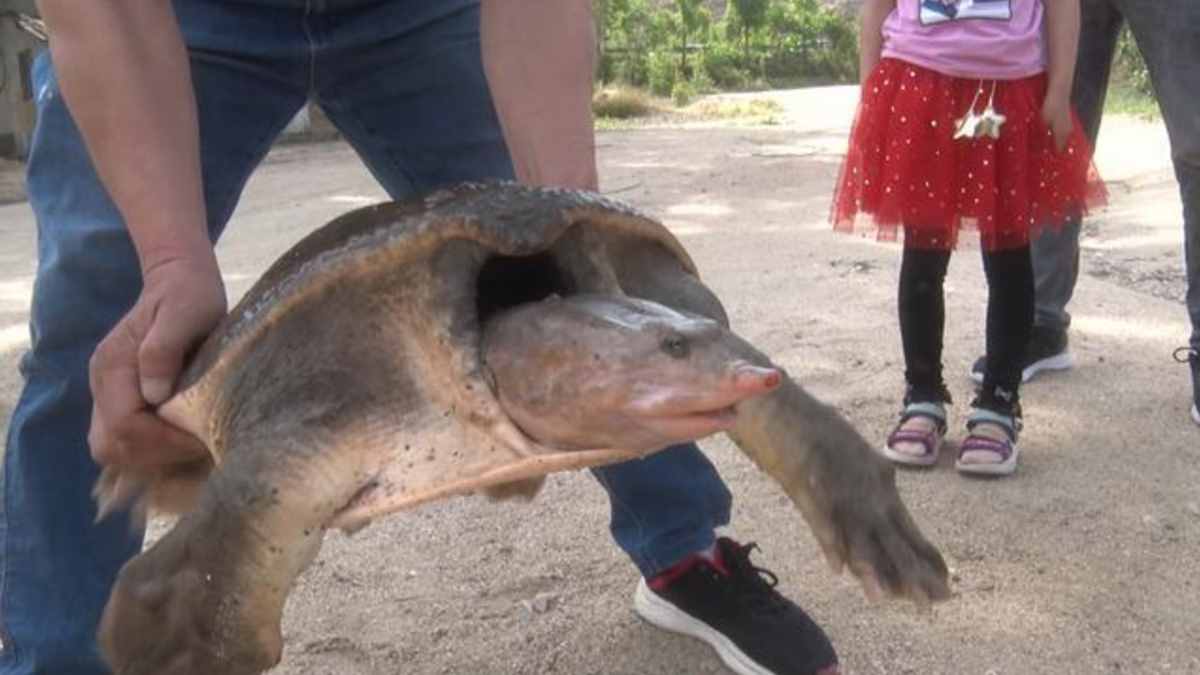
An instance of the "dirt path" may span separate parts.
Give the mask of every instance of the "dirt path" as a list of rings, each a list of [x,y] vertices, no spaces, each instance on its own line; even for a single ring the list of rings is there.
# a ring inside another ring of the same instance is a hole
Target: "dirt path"
[[[902,471],[901,490],[928,535],[943,548],[954,571],[956,597],[929,615],[898,604],[871,606],[849,579],[828,573],[804,524],[778,491],[722,438],[703,443],[736,496],[731,534],[763,547],[755,561],[777,572],[783,589],[827,625],[849,673],[1023,674],[1200,673],[1200,580],[1200,431],[1186,417],[1187,370],[1169,358],[1189,330],[1183,308],[1179,206],[1160,126],[1113,119],[1102,133],[1099,164],[1114,186],[1114,205],[1089,223],[1083,275],[1074,304],[1076,370],[1036,381],[1025,390],[1027,425],[1019,474],[1002,481],[964,480],[946,462],[931,471]],[[650,629],[630,609],[636,573],[607,537],[607,500],[587,474],[555,475],[534,505],[496,505],[474,498],[446,502],[380,522],[351,538],[333,534],[291,599],[285,621],[286,654],[280,675],[492,673],[725,673],[707,646]],[[892,422],[901,392],[901,356],[893,309],[898,258],[896,246],[830,233],[824,219],[854,99],[845,87],[781,94],[787,112],[780,127],[653,129],[600,134],[603,188],[660,216],[681,238],[729,309],[736,328],[822,397],[840,407],[870,438],[882,438]],[[347,148],[328,144],[282,148],[254,178],[219,250],[235,297],[292,241],[339,212],[383,195]],[[24,347],[25,310],[32,272],[32,221],[24,204],[0,209],[0,412],[5,420],[17,393],[16,357]],[[954,440],[972,392],[964,373],[982,348],[985,289],[976,246],[967,245],[950,265],[946,364],[955,401]]]

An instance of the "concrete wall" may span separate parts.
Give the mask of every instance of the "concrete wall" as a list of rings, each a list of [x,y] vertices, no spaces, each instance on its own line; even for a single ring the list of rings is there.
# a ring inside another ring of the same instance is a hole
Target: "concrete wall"
[[[23,158],[26,154],[35,119],[32,84],[28,68],[42,45],[38,40],[19,28],[10,12],[18,9],[25,10],[30,3],[0,1],[0,157]]]

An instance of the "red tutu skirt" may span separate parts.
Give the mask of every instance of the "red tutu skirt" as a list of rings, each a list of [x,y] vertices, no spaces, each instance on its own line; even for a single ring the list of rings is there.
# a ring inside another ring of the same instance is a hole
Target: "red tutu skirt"
[[[1091,149],[1077,118],[1066,149],[1057,151],[1051,131],[1040,115],[1047,85],[1045,74],[1018,80],[996,81],[993,102],[994,111],[1006,117],[997,137],[954,139],[956,124],[971,108],[982,114],[992,96],[992,81],[955,78],[899,60],[883,58],[864,86],[832,207],[831,219],[836,230],[851,231],[862,225],[877,227],[879,240],[895,240],[898,228],[904,227],[906,247],[947,250],[955,247],[961,227],[977,228],[986,251],[1024,247],[1043,228],[1055,228],[1105,202],[1108,197],[1091,160]]]

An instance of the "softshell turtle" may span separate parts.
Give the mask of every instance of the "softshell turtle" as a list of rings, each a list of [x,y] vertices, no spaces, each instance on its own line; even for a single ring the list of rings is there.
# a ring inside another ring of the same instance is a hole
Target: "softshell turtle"
[[[147,477],[107,470],[97,487],[102,511],[132,499],[158,510],[183,514],[171,531],[122,569],[101,621],[99,644],[118,675],[252,674],[266,670],[281,658],[281,613],[294,580],[316,555],[326,529],[355,530],[376,518],[435,499],[471,492],[532,496],[547,473],[632,459],[670,443],[726,431],[758,466],[777,481],[801,511],[835,571],[846,565],[871,589],[924,602],[948,597],[946,566],[937,550],[923,538],[897,494],[892,469],[834,409],[817,401],[762,354],[730,331],[722,304],[700,280],[688,253],[663,225],[625,205],[588,193],[493,183],[454,186],[413,199],[367,207],[339,217],[302,240],[280,258],[228,314],[186,367],[175,395],[158,413],[206,442],[212,460]]]

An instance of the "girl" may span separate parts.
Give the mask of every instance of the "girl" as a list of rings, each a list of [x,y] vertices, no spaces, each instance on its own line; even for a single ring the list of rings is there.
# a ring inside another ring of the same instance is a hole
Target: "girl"
[[[1079,0],[865,0],[861,38],[862,95],[831,213],[835,229],[850,231],[860,221],[872,220],[881,239],[893,239],[902,227],[904,239],[899,286],[899,315],[907,385],[900,420],[882,450],[886,457],[903,464],[934,465],[946,428],[945,405],[952,401],[942,378],[943,282],[960,227],[973,227],[979,232],[989,290],[986,330],[986,375],[967,421],[968,435],[960,446],[956,466],[961,473],[1010,474],[1016,469],[1021,410],[1018,395],[1022,355],[1032,327],[1035,300],[1029,242],[1041,226],[1057,226],[1105,199],[1091,162],[1089,146],[1069,104],[1079,27]]]

